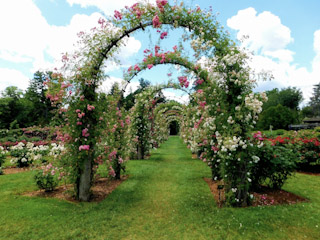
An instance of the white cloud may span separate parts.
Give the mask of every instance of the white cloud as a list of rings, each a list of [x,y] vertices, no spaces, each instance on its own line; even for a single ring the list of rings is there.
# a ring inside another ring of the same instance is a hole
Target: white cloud
[[[27,76],[23,75],[20,71],[13,69],[4,68],[0,68],[0,91],[3,91],[6,87],[11,86],[17,86],[19,89],[26,90],[29,85],[30,80],[29,79]]]
[[[44,59],[43,49],[46,47],[46,40],[48,37],[48,26],[47,22],[35,4],[30,0],[18,1],[20,0],[12,0],[10,1],[2,1],[0,5],[0,29],[1,33],[0,44],[0,58],[17,62],[23,61],[21,62],[31,61],[34,59]]]
[[[104,17],[99,13],[94,13],[90,15],[81,14],[77,14],[73,16],[69,24],[65,26],[60,26],[50,25],[44,17],[39,9],[36,5],[33,0],[10,0],[10,1],[0,1],[0,31],[2,34],[0,40],[0,59],[10,62],[17,63],[31,63],[30,75],[39,70],[51,70],[55,67],[61,66],[61,54],[67,52],[71,52],[75,49],[75,45],[78,39],[77,33],[81,31],[88,31],[93,27],[98,25],[98,18]],[[127,40],[127,46],[120,49],[118,56],[122,64],[129,64],[126,59],[138,52],[141,47],[141,42],[132,37]],[[108,63],[113,67],[106,69],[110,71],[120,67],[112,63]],[[3,80],[1,79],[1,85]]]
[[[130,7],[131,6],[137,2],[137,0],[120,0],[116,1],[112,0],[67,0],[67,1],[70,5],[71,6],[75,4],[77,4],[81,6],[82,8],[86,8],[90,6],[94,6],[98,8],[103,11],[106,15],[112,15],[114,14],[114,10],[119,10],[125,7],[126,6]],[[150,3],[155,3],[155,0],[149,0]]]
[[[314,73],[315,71],[320,77],[320,30],[316,30],[314,34],[314,49],[316,53],[316,55],[312,63]],[[319,77],[319,81],[320,83],[320,79]]]
[[[187,104],[189,101],[189,96],[190,95],[186,94],[181,95],[171,91],[166,90],[162,90],[163,95],[168,99],[170,100],[174,100],[183,104]]]
[[[256,9],[252,8],[248,8],[243,10],[238,11],[238,14],[234,16],[227,20],[227,25],[231,28],[238,31],[237,36],[238,39],[242,39],[244,35],[245,36],[249,36],[249,38],[244,40],[243,44],[250,49],[256,51],[261,50],[263,54],[266,51],[273,52],[285,48],[289,43],[293,42],[290,29],[282,24],[280,18],[270,12],[265,11],[257,15]]]
[[[267,71],[273,72],[272,73],[274,80],[260,83],[256,90],[260,91],[265,90],[269,90],[275,88],[293,87],[297,87],[302,90],[304,98],[304,104],[308,101],[312,94],[312,86],[320,82],[320,29],[314,33],[314,43],[315,57],[312,62],[312,71],[308,71],[306,66],[301,67],[294,64],[294,52],[286,48],[293,40],[290,29],[282,24],[280,18],[270,12],[263,12],[258,15],[254,8],[248,8],[238,12],[238,14],[228,19],[227,23],[229,27],[237,31],[237,36],[238,40],[242,40],[242,46],[247,48],[255,53],[255,56],[253,56],[250,65],[256,72]],[[243,39],[243,35],[247,35],[249,37]]]
[[[139,82],[130,82],[127,86],[127,82],[124,80],[123,79],[111,76],[103,81],[102,85],[99,87],[99,91],[102,92],[109,93],[112,87],[116,82],[122,90],[126,86],[125,90],[124,95],[125,96],[129,95],[130,93],[136,91],[140,85]]]
[[[295,54],[294,52],[287,49],[278,49],[280,50],[272,51],[266,51],[265,50],[264,55],[272,57],[279,60],[279,61],[284,62],[288,62],[288,63],[293,61],[294,60],[293,55]]]

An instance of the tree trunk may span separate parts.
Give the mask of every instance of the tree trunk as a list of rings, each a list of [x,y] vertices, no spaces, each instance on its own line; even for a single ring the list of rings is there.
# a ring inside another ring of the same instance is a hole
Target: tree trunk
[[[143,159],[144,155],[143,157],[143,152],[142,147],[139,143],[138,145],[137,154],[137,158],[139,159]]]
[[[89,201],[90,197],[90,192],[92,176],[92,168],[91,159],[89,156],[85,161],[83,165],[83,170],[82,170],[80,175],[79,190],[78,197],[80,201]]]

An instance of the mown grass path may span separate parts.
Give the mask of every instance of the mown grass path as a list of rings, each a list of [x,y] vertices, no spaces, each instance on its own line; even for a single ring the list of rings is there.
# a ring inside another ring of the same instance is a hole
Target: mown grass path
[[[199,160],[191,158],[191,153],[177,136],[171,138],[158,149],[152,152],[152,156],[147,160],[133,160],[128,163],[130,178],[124,182],[106,199],[100,203],[85,203],[75,204],[60,200],[20,196],[19,193],[36,189],[30,172],[0,176],[0,239],[171,239],[289,239],[320,239],[320,178],[316,176],[310,176],[298,174],[285,185],[285,189],[310,199],[311,203],[302,203],[294,205],[247,208],[243,209],[217,208],[207,185],[202,177],[210,177],[209,168]]]

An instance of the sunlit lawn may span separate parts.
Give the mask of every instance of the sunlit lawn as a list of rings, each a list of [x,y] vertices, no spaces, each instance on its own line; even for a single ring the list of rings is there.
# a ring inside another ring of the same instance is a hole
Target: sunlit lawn
[[[100,203],[72,203],[62,200],[20,196],[21,193],[36,189],[31,172],[0,176],[0,239],[265,239],[320,239],[320,177],[298,174],[290,179],[283,189],[310,199],[310,202],[293,205],[258,207],[251,207],[242,209],[224,208],[217,208],[208,186],[202,177],[210,177],[210,172],[208,167],[200,161],[192,158],[190,152],[178,137],[171,137],[160,149],[153,151],[151,158],[147,160],[134,160],[129,162],[127,166],[129,179],[124,182],[106,199]]]

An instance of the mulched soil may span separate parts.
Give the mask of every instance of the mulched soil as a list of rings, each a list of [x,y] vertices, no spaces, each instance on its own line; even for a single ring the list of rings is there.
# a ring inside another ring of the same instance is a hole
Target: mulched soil
[[[90,202],[100,202],[103,200],[114,190],[124,181],[128,178],[128,175],[124,176],[122,176],[120,180],[111,180],[107,178],[101,178],[97,179],[91,189],[92,193],[92,198],[91,196]],[[46,192],[42,190],[38,190],[33,192],[30,192],[23,194],[25,196],[51,198],[56,198],[76,203],[80,201],[75,199],[72,195],[73,191],[73,189],[72,185],[67,185],[65,186],[61,186],[57,187],[54,191],[50,192]]]
[[[276,190],[265,187],[262,187],[260,191],[258,192],[253,192],[254,199],[252,205],[253,206],[264,206],[275,205],[290,204],[294,204],[300,202],[308,202],[308,200],[304,198],[289,192],[282,190]],[[204,179],[208,184],[215,200],[216,201],[218,206],[221,207],[223,206],[224,194],[224,189],[220,190],[220,200],[219,198],[219,194],[218,185],[222,185],[222,181],[212,181],[212,179],[208,178],[204,178]]]
[[[2,169],[4,174],[6,175],[10,174],[14,174],[27,171],[31,170],[31,168],[27,167],[23,168],[11,167],[3,169]]]
[[[314,172],[310,172],[298,171],[298,173],[309,175],[318,176],[320,176],[320,173]]]

